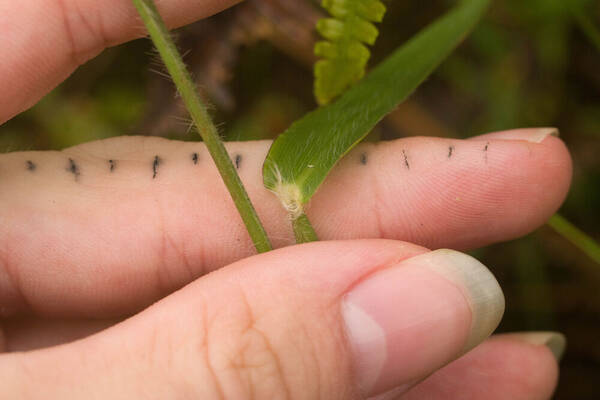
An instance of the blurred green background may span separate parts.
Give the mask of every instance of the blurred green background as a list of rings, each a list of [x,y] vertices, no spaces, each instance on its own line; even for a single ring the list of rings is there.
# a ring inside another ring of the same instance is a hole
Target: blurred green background
[[[498,0],[475,32],[411,98],[377,127],[371,139],[388,139],[417,135],[463,138],[488,131],[534,126],[558,126],[574,158],[573,187],[560,213],[596,241],[600,238],[600,0]],[[245,140],[274,137],[301,115],[316,106],[312,96],[312,49],[316,36],[312,27],[322,13],[311,0],[249,0],[227,11],[179,30],[177,38],[196,79],[214,108],[215,119],[228,140]],[[147,40],[140,40],[110,49],[81,69],[32,109],[3,125],[0,130],[0,151],[56,149],[87,141],[125,134],[143,134],[197,141],[185,112]],[[557,399],[600,399],[600,265],[547,225],[524,238],[478,250],[476,255],[495,270],[507,297],[507,311],[500,330],[558,330],[568,335],[568,349],[563,361]],[[391,1],[373,54],[372,65],[445,10],[453,1]]]

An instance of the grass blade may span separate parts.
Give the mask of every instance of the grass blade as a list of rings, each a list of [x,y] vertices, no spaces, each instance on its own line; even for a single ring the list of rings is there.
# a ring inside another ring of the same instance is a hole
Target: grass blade
[[[594,25],[593,21],[589,17],[583,10],[579,9],[574,9],[573,12],[575,19],[579,26],[582,32],[587,36],[591,43],[595,46],[598,51],[600,51],[600,29]]]
[[[303,215],[303,207],[307,203],[333,167],[344,155],[366,136],[373,127],[416,89],[468,34],[476,24],[489,4],[491,0],[463,0],[446,15],[422,31],[395,52],[335,102],[312,112],[296,122],[273,143],[263,167],[263,177],[265,186],[276,194],[294,220]]]
[[[579,249],[591,259],[600,265],[600,245],[592,238],[571,223],[559,214],[556,214],[551,217],[547,223],[549,226]]]

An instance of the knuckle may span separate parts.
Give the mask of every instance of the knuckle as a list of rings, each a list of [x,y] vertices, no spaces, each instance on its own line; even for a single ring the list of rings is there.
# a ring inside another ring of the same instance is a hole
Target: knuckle
[[[321,322],[317,326],[307,324],[302,315],[307,315],[306,302],[295,302],[288,298],[284,300],[287,306],[284,312],[273,312],[273,303],[276,299],[269,301],[270,307],[265,308],[265,303],[252,304],[241,289],[229,300],[239,305],[234,316],[236,322],[233,327],[230,320],[224,323],[229,328],[226,334],[230,336],[223,345],[223,326],[218,326],[219,322],[211,324],[208,334],[212,344],[209,348],[212,372],[220,379],[220,384],[228,398],[273,399],[339,399],[340,379],[345,377],[338,372],[346,369],[346,360],[340,347],[340,337],[332,332],[337,332],[336,320],[328,310],[321,316],[317,310],[309,314]],[[226,392],[232,387],[240,391]]]
[[[0,246],[0,317],[9,317],[17,313],[18,311],[31,310],[31,305],[25,295],[22,285],[21,277],[19,271],[11,259],[8,244],[5,246]],[[8,243],[8,241],[3,242]]]
[[[153,359],[163,368],[167,365],[177,393],[184,393],[191,398],[220,399],[329,399],[354,398],[351,386],[343,383],[349,380],[349,365],[341,332],[335,333],[339,328],[337,319],[328,312],[323,315],[317,315],[319,328],[305,323],[299,316],[302,312],[299,305],[280,313],[265,309],[260,302],[251,303],[241,289],[229,287],[226,293],[220,293],[228,300],[219,307],[215,307],[215,302],[201,294],[198,302],[194,304],[195,316],[185,331],[185,338],[180,337],[181,330],[172,330],[167,338],[153,339],[155,352],[160,355]],[[169,341],[165,346],[163,339]],[[164,356],[165,351],[170,355]]]
[[[290,390],[283,367],[283,356],[267,332],[262,326],[252,306],[248,301],[244,293],[240,289],[235,297],[239,306],[235,311],[233,322],[216,319],[209,327],[207,334],[212,345],[208,347],[209,354],[208,359],[213,376],[220,381],[219,385],[227,397],[235,397],[240,394],[243,398],[256,399],[290,399]],[[228,326],[229,340],[223,340],[223,326]]]
[[[93,13],[88,9],[82,9],[77,1],[72,2],[64,0],[58,0],[56,3],[62,19],[64,28],[64,36],[67,43],[71,59],[75,66],[80,65],[97,54],[109,44],[100,13]]]
[[[231,366],[240,379],[245,385],[252,398],[261,398],[286,399],[290,398],[289,391],[282,368],[282,364],[277,353],[269,341],[269,338],[256,327],[254,326],[249,328],[240,335],[240,342],[235,354],[237,356],[231,359]]]
[[[156,283],[161,293],[168,294],[190,282],[197,277],[204,273],[196,264],[189,261],[191,259],[185,246],[186,239],[177,234],[177,229],[171,229],[169,224],[168,207],[164,198],[156,201],[156,214],[157,225],[155,243],[153,247],[156,253],[156,257],[157,262],[155,265],[156,279]],[[174,221],[176,226],[178,221]]]

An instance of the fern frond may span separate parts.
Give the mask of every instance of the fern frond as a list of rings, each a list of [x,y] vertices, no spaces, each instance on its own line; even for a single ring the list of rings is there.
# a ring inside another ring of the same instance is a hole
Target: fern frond
[[[374,24],[382,20],[386,10],[384,4],[378,0],[323,0],[322,5],[330,14],[334,18],[325,18],[317,21],[317,31],[327,40],[318,42],[315,47],[315,55],[322,57],[314,66],[315,81],[314,92],[318,103],[322,105],[326,104],[364,76],[367,63],[370,57],[370,52],[365,44],[373,45],[378,35],[378,31]]]

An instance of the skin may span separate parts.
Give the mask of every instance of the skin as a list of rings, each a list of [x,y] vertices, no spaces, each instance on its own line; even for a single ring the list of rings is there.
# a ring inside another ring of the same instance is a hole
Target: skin
[[[260,170],[269,142],[229,143],[230,154],[241,155],[239,173],[278,251],[256,256],[237,214],[202,144],[175,142],[155,138],[127,137],[89,143],[58,152],[11,153],[0,156],[0,311],[4,354],[0,355],[0,398],[278,398],[358,399],[366,397],[355,384],[352,359],[336,302],[354,285],[389,264],[441,247],[464,250],[521,236],[537,228],[560,206],[568,190],[572,164],[564,143],[553,136],[537,143],[514,139],[514,134],[498,133],[465,141],[415,137],[376,145],[361,145],[338,165],[315,197],[307,212],[320,237],[328,242],[286,247],[294,240],[284,212],[272,194],[263,189]],[[7,27],[0,45],[0,121],[4,121],[33,104],[81,64],[107,47],[142,35],[132,4],[125,0],[28,0],[0,3],[0,26]],[[548,348],[501,335],[488,340],[457,361],[433,369],[403,398],[481,398],[480,394],[513,399],[549,399],[557,380],[557,365]],[[172,28],[212,14],[235,2],[179,0],[159,3],[159,8]],[[417,336],[414,358],[418,360],[420,344]],[[470,374],[481,370],[485,379]],[[440,340],[448,333],[440,326]]]

